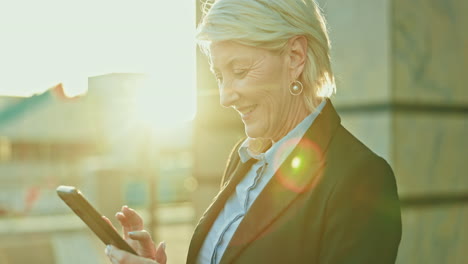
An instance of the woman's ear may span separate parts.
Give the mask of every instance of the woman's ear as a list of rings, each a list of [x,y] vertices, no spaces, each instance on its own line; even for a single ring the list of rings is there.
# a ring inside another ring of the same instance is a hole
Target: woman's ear
[[[295,80],[302,74],[305,64],[307,56],[307,50],[308,42],[305,36],[296,36],[291,38],[288,42],[289,47],[288,52],[290,63],[290,67],[291,79]]]

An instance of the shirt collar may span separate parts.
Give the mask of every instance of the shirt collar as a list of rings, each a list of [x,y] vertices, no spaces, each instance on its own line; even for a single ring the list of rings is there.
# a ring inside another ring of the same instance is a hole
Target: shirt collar
[[[259,160],[271,160],[279,147],[283,145],[287,141],[289,146],[295,147],[308,129],[309,129],[315,119],[322,110],[326,103],[326,100],[323,100],[314,111],[310,114],[302,121],[292,130],[284,137],[270,147],[267,151],[263,153],[257,154],[252,153],[249,149],[249,144],[265,144],[267,143],[256,141],[251,138],[247,138],[241,145],[238,151],[239,156],[243,164],[252,158]],[[289,155],[290,152],[285,156]]]

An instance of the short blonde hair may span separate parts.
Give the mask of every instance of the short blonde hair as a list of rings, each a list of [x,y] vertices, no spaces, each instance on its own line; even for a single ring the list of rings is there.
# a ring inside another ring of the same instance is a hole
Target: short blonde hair
[[[220,41],[233,41],[244,45],[257,47],[281,53],[287,46],[288,40],[295,36],[305,36],[308,42],[306,63],[302,74],[298,78],[304,85],[304,97],[306,105],[312,110],[316,108],[317,99],[321,97],[330,97],[335,91],[335,84],[330,61],[330,43],[326,27],[326,23],[321,11],[314,0],[216,0],[215,2],[207,1],[203,4],[204,17],[198,27],[196,36],[198,44],[206,55],[210,56],[210,43]]]

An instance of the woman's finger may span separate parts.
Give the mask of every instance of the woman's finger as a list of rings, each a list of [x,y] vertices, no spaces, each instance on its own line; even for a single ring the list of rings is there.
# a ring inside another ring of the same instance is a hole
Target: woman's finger
[[[143,251],[138,253],[140,254],[139,255],[151,258],[152,259],[156,259],[156,249],[149,233],[145,230],[140,230],[142,231],[135,231],[129,232],[129,236],[130,238],[139,242],[140,246],[139,248]]]
[[[145,230],[140,230],[142,231],[133,231],[128,233],[129,237],[139,243],[139,250],[138,254],[141,256],[153,259],[156,259],[156,249],[149,233]]]
[[[123,206],[120,212],[116,213],[116,217],[120,223],[122,227],[122,231],[124,235],[124,238],[127,239],[128,237],[128,232],[135,231],[139,231],[144,229],[143,220],[139,214],[134,210],[130,208],[127,206]]]
[[[122,232],[125,240],[126,239],[128,238],[128,232],[132,231],[131,230],[130,225],[125,215],[121,212],[117,212],[115,216],[119,222],[122,227]]]
[[[165,251],[166,247],[166,243],[163,241],[162,243],[161,241],[156,250],[156,258],[155,258],[158,263],[162,264],[166,264],[167,260],[167,256]]]
[[[142,230],[144,229],[143,220],[141,216],[134,210],[133,209],[128,207],[129,206],[123,206],[122,208],[122,212],[124,215],[127,221],[128,225],[130,229],[129,231],[135,231]]]
[[[105,250],[106,254],[113,264],[159,264],[159,263],[150,259],[145,258],[134,255],[125,251],[119,249],[111,245],[108,245]]]
[[[131,239],[140,241],[141,243],[145,243],[152,242],[150,234],[145,230],[141,230],[139,231],[133,231],[129,232],[129,236]]]

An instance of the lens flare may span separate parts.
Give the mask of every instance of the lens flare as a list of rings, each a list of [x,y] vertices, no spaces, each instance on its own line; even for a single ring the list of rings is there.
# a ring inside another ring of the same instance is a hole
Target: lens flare
[[[325,162],[323,152],[319,145],[315,142],[306,138],[300,139],[297,145],[298,138],[294,138],[282,143],[275,155],[273,162],[275,165],[281,165],[272,180],[259,197],[260,201],[256,201],[250,210],[254,211],[253,216],[261,216],[264,218],[256,222],[252,221],[247,221],[240,223],[248,226],[243,226],[248,229],[258,231],[258,233],[251,234],[251,233],[233,237],[231,241],[231,245],[241,246],[263,238],[288,224],[290,219],[301,212],[302,204],[306,202],[306,199],[295,199],[301,194],[312,190],[316,187],[323,175]],[[290,202],[295,204],[287,209],[291,211],[287,214],[277,217],[286,206],[290,206]],[[268,219],[271,217],[275,217],[274,224],[270,224],[262,221]],[[245,217],[247,218],[252,217],[252,214],[248,213]],[[249,226],[255,223],[255,227]]]
[[[291,167],[296,170],[299,169],[300,169],[300,168],[302,161],[300,157],[297,156],[293,158],[291,162]]]
[[[302,193],[311,189],[316,185],[323,172],[323,167],[324,163],[323,156],[323,152],[318,144],[304,137],[296,146],[291,154],[280,167],[275,176],[282,186],[297,193]],[[285,141],[275,157],[275,163],[279,158],[287,149],[291,149],[292,145],[293,145],[291,141]]]

